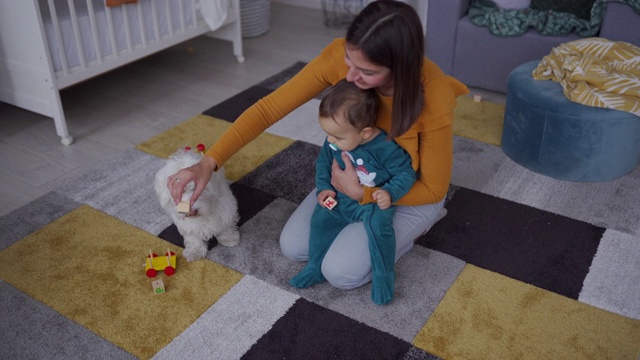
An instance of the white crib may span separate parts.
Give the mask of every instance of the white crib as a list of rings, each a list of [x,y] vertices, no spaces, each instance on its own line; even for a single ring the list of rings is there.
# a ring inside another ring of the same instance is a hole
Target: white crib
[[[192,38],[205,34],[233,42],[233,52],[239,62],[244,62],[242,43],[239,0],[139,0],[135,3],[113,7],[105,7],[105,0],[0,0],[0,101],[8,103],[53,118],[57,134],[61,137],[62,144],[69,145],[73,140],[68,131],[59,91],[73,85]]]

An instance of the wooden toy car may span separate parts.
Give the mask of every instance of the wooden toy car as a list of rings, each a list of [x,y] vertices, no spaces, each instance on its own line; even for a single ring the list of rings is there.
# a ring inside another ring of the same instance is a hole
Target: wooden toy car
[[[176,257],[175,253],[168,250],[164,256],[159,256],[149,250],[149,254],[146,259],[146,263],[145,270],[146,274],[150,279],[156,276],[158,271],[163,271],[167,276],[171,276],[175,273],[176,265]]]

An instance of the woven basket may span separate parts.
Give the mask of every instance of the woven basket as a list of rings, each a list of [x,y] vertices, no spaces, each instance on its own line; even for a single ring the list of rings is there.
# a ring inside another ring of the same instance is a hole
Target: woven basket
[[[370,1],[368,0],[322,0],[321,4],[322,6],[325,27],[340,29],[347,28],[355,17]]]
[[[240,11],[242,35],[245,38],[255,37],[266,33],[270,27],[270,0],[240,0]]]

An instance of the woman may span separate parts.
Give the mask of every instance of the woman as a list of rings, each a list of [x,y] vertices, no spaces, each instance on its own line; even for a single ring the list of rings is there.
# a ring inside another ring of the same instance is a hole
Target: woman
[[[413,168],[418,172],[418,178],[409,192],[395,203],[396,211],[393,221],[396,238],[396,260],[412,248],[414,240],[429,230],[431,226],[446,214],[443,204],[449,186],[453,156],[452,119],[457,97],[468,93],[468,89],[454,78],[447,76],[433,63],[424,57],[424,34],[419,18],[412,7],[402,2],[380,0],[369,3],[357,16],[348,29],[346,38],[336,39],[293,78],[245,111],[206,154],[199,163],[170,177],[167,184],[176,203],[180,200],[185,184],[193,180],[196,186],[191,202],[195,201],[215,171],[241,148],[269,127],[292,111],[342,79],[352,82],[363,89],[375,88],[380,98],[380,107],[377,125],[410,154]],[[371,282],[371,266],[366,232],[361,222],[348,226],[340,233],[326,254],[322,266],[322,272],[327,281],[337,288],[350,289]],[[308,255],[310,219],[317,200],[314,189],[292,215],[282,231],[280,242],[284,256],[299,261],[305,261]],[[343,171],[335,162],[332,168],[332,184],[338,191],[363,204],[373,202],[372,193],[378,189],[361,186],[350,160],[343,154],[346,166]]]

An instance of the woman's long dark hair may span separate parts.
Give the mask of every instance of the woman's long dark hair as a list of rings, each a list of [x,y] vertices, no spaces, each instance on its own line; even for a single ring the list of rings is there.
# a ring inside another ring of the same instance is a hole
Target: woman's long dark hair
[[[405,133],[416,121],[424,105],[424,99],[422,81],[422,69],[424,54],[424,35],[420,20],[414,9],[409,5],[398,1],[378,0],[370,3],[355,17],[348,29],[346,37],[347,43],[359,49],[372,63],[390,68],[393,81],[393,103],[391,129],[388,136],[393,139]]]

